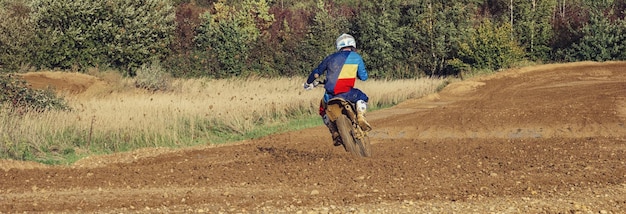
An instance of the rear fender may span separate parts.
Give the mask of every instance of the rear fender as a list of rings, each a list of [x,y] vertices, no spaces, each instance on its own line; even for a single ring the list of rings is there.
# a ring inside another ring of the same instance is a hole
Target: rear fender
[[[352,104],[349,102],[341,98],[334,98],[329,100],[325,109],[326,109],[326,114],[327,114],[330,121],[335,122],[339,116],[343,115],[342,114],[347,116],[351,121],[355,121],[356,115],[355,115],[353,110],[352,109]]]

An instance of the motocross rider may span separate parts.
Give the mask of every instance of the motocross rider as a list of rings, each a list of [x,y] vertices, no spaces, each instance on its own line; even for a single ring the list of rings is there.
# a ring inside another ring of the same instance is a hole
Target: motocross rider
[[[366,131],[371,130],[371,126],[365,119],[364,115],[367,108],[368,96],[360,90],[354,87],[356,79],[363,81],[368,80],[368,74],[363,59],[356,51],[356,42],[353,36],[347,34],[343,34],[337,38],[335,43],[337,51],[327,56],[310,74],[307,80],[304,84],[304,89],[309,90],[315,87],[313,83],[317,78],[326,72],[325,81],[325,93],[321,101],[320,106],[319,113],[332,135],[335,146],[340,145],[340,137],[336,126],[329,119],[325,113],[324,107],[328,100],[335,97],[339,97],[356,104],[359,125]]]

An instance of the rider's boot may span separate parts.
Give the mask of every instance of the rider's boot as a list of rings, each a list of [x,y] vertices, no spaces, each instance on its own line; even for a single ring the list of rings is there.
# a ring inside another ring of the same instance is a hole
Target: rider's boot
[[[360,128],[361,126],[364,131],[369,131],[372,129],[370,124],[366,121],[365,115],[367,108],[367,104],[366,102],[362,100],[358,100],[356,104],[357,112],[357,120],[359,124]]]
[[[331,134],[331,136],[333,140],[334,146],[340,146],[341,144],[341,138],[337,128],[335,124],[331,122],[327,116],[328,115],[324,115],[323,118],[324,123],[328,128]]]

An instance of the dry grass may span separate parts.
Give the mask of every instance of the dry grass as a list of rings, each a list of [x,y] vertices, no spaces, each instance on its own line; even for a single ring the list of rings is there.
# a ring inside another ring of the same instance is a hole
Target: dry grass
[[[109,94],[99,98],[89,98],[81,97],[70,99],[77,112],[65,113],[58,113],[61,120],[67,120],[66,124],[89,123],[83,119],[96,118],[96,127],[112,130],[133,128],[162,130],[171,125],[179,118],[203,118],[220,121],[237,131],[242,132],[248,131],[260,124],[270,124],[274,122],[284,122],[292,117],[307,114],[316,114],[319,101],[324,90],[320,87],[307,92],[301,88],[302,79],[281,78],[281,79],[225,80],[202,79],[178,80],[173,81],[173,91],[158,93],[125,92]],[[443,81],[439,79],[417,79],[411,80],[377,81],[373,80],[357,83],[357,87],[366,92],[371,97],[370,104],[374,106],[389,106],[410,98],[419,97],[433,92]]]
[[[67,95],[66,99],[74,110],[70,112],[49,112],[41,114],[28,114],[18,117],[0,111],[0,128],[4,142],[22,142],[32,144],[32,148],[39,148],[57,144],[62,148],[73,147],[78,150],[82,147],[92,147],[94,142],[115,144],[111,150],[152,146],[160,146],[177,144],[190,145],[184,141],[209,141],[216,132],[223,132],[237,135],[249,132],[257,127],[281,123],[298,118],[312,117],[317,114],[317,108],[324,89],[320,87],[310,91],[302,90],[303,79],[282,78],[277,79],[220,80],[208,79],[180,79],[172,81],[172,90],[165,92],[150,92],[134,89],[122,90],[120,85],[131,85],[132,80],[124,79],[116,85],[103,85],[95,89],[89,89],[84,93],[76,95]],[[395,80],[391,81],[371,80],[364,82],[357,82],[357,86],[370,96],[370,106],[389,106],[410,98],[419,97],[433,92],[445,81],[440,79],[416,79],[414,80]],[[4,143],[10,146],[18,143]]]

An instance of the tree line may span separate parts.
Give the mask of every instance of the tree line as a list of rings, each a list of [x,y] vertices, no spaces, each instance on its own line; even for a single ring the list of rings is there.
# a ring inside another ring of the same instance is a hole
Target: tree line
[[[406,78],[454,75],[481,69],[496,70],[509,67],[524,61],[545,63],[589,60],[598,61],[626,59],[626,24],[624,20],[625,0],[459,0],[455,1],[439,0],[304,0],[141,0],[0,0],[0,72],[11,72],[30,69],[61,69],[81,71],[92,67],[118,70],[127,75],[135,75],[138,68],[148,65],[158,66],[175,77],[204,77],[221,78],[253,76],[269,77],[302,75],[311,71],[323,57],[334,51],[334,41],[341,33],[350,33],[356,37],[359,52],[363,56],[371,76],[378,78]]]

